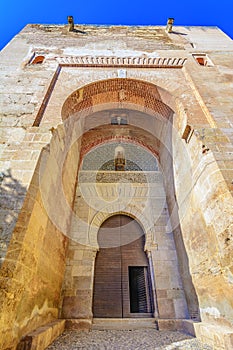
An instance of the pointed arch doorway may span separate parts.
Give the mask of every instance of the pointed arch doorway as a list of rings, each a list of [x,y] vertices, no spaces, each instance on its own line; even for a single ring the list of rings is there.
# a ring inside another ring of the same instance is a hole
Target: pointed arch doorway
[[[148,259],[144,251],[145,239],[144,233],[138,222],[126,215],[114,215],[106,220],[102,225],[98,233],[98,242],[100,249],[97,255],[95,265],[94,287],[93,296],[93,314],[95,318],[127,318],[152,317],[154,310],[152,294],[152,290]]]

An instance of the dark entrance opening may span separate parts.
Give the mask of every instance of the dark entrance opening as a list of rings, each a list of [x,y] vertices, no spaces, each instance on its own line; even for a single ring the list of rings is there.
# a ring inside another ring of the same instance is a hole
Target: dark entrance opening
[[[144,251],[145,237],[143,230],[135,220],[125,215],[117,215],[111,217],[103,223],[98,234],[98,241],[100,249],[96,256],[93,301],[93,313],[95,318],[153,317],[153,305],[149,267],[148,259]]]
[[[145,272],[146,267],[129,267],[129,278],[130,300],[130,312],[133,313],[147,313],[148,311],[147,293],[146,288],[146,279]]]

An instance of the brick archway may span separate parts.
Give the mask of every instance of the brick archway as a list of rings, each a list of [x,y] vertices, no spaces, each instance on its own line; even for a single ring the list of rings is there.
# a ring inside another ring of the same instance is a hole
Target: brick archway
[[[70,141],[76,149],[75,153],[80,162],[83,156],[90,148],[89,139],[92,147],[96,145],[113,139],[117,137],[125,139],[127,134],[129,142],[136,142],[141,143],[151,151],[159,158],[161,167],[164,177],[164,188],[166,195],[163,193],[157,209],[153,211],[153,204],[148,212],[159,213],[161,208],[160,203],[164,199],[168,198],[168,208],[163,207],[169,212],[171,223],[175,229],[179,225],[176,202],[174,183],[173,165],[174,143],[176,150],[185,147],[178,132],[173,125],[176,110],[178,118],[175,125],[180,128],[179,124],[181,115],[179,102],[171,94],[152,84],[142,81],[130,79],[111,79],[103,81],[95,82],[75,91],[68,97],[63,105],[62,112],[65,134],[71,133]],[[109,185],[106,194],[101,192],[101,202],[99,199],[98,192],[95,187],[96,182],[90,182],[89,188],[84,180],[84,186],[89,193],[84,192],[86,203],[82,203],[78,206],[82,191],[80,184],[77,188],[77,200],[73,201],[81,217],[88,222],[89,227],[81,224],[76,227],[74,222],[71,230],[75,237],[82,237],[81,245],[72,248],[83,254],[92,255],[93,267],[95,254],[98,248],[97,239],[98,229],[107,218],[117,213],[121,213],[135,217],[142,225],[146,234],[146,242],[145,249],[150,252],[150,248],[156,249],[156,243],[153,248],[155,227],[150,222],[146,220],[144,202],[140,201],[141,197],[148,198],[143,188],[142,195],[135,197],[138,201],[130,209],[123,199],[123,205],[119,206],[115,200],[116,207],[110,209],[111,203],[110,199],[107,206],[103,202],[110,192],[115,193]],[[145,115],[141,118],[130,119],[130,124],[114,129],[108,119],[94,118],[97,114],[105,113],[109,110],[123,110],[133,110]],[[181,261],[185,271],[184,282],[187,286],[187,290],[191,290],[193,282],[189,278],[188,266]],[[71,318],[69,304],[70,296],[64,297],[63,313],[66,318]],[[180,259],[186,263],[185,247],[179,241]],[[183,303],[182,314],[184,318],[187,313],[185,297],[182,290],[180,297]],[[87,318],[92,318],[92,299],[90,296],[88,303]],[[91,287],[92,286],[93,276],[93,269],[88,276]],[[83,261],[78,269],[85,269],[85,261]],[[73,303],[79,303],[76,291]],[[122,199],[129,198],[126,187],[126,194]],[[137,210],[139,201],[141,205],[141,210]],[[75,314],[75,318],[79,318],[78,310]],[[89,204],[92,211],[86,211]],[[83,291],[81,289],[78,294],[82,295]],[[165,213],[163,219],[168,220]],[[182,119],[182,125],[187,121]],[[171,316],[175,317],[176,311]],[[91,251],[85,253],[85,249]],[[153,263],[151,254],[151,265]],[[150,140],[152,145],[150,150]],[[185,158],[185,153],[181,155]],[[169,247],[174,247],[172,243]],[[77,274],[82,273],[77,270]],[[179,284],[179,279],[175,282]],[[152,136],[148,137],[151,132]]]
[[[176,102],[174,97],[167,91],[151,83],[140,80],[132,79],[123,79],[118,78],[114,79],[110,79],[96,82],[87,85],[73,92],[66,100],[63,105],[61,113],[62,119],[64,121],[75,114],[80,112],[87,111],[88,114],[106,108],[131,108],[135,105],[137,109],[147,113],[156,113],[167,119],[173,114],[176,109]]]
[[[130,125],[129,127],[125,126],[124,130],[127,132],[130,128],[130,134],[126,135],[120,135],[118,132],[119,129],[117,127],[112,130],[109,127],[109,125],[103,125],[93,130],[89,130],[83,135],[82,140],[80,156],[79,168],[86,154],[92,150],[92,149],[107,143],[116,142],[121,142],[130,143],[142,147],[152,154],[159,161],[159,149],[160,141],[155,133],[154,135],[146,130],[135,126]],[[141,134],[139,139],[138,134]]]
[[[153,153],[156,158],[159,159],[159,150],[161,138],[159,130],[164,126],[171,124],[167,129],[166,133],[170,135],[173,127],[173,121],[176,110],[179,114],[179,108],[177,99],[168,91],[154,84],[140,80],[125,78],[117,78],[113,79],[103,80],[91,83],[75,91],[67,98],[62,107],[61,114],[65,129],[78,129],[78,137],[82,138],[79,165],[80,165],[83,157],[90,149],[110,140],[120,140],[137,144],[146,148]],[[136,130],[135,135],[121,135],[113,134],[103,127],[110,123],[102,119],[99,123],[98,119],[93,121],[92,115],[110,110],[123,110],[136,111],[150,118],[150,122],[145,123],[145,117],[130,121],[130,126]],[[92,130],[94,130],[93,138],[89,140]],[[166,145],[167,140],[163,139],[162,143]],[[151,123],[154,124],[152,129]],[[88,138],[88,142],[84,141]]]

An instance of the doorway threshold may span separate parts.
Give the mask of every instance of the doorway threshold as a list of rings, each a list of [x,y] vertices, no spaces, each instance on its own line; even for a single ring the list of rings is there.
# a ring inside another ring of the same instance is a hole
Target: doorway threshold
[[[93,318],[92,330],[129,330],[134,329],[151,328],[158,329],[157,320],[154,318]]]

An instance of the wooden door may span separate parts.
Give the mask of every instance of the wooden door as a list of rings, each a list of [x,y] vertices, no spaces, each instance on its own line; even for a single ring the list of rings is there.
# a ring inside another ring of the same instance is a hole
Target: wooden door
[[[148,261],[144,251],[145,237],[141,228],[137,222],[128,216],[120,215],[116,215],[106,220],[100,229],[98,235],[98,241],[100,248],[96,258],[95,271],[93,301],[93,311],[94,317],[99,318],[146,317],[151,317],[153,310],[153,305],[150,292],[150,284],[148,268]]]
[[[96,318],[106,317],[121,318],[122,316],[122,304],[121,271],[121,261],[120,238],[120,216],[114,216],[104,222],[98,233],[98,242],[100,249],[97,255],[95,263],[94,293],[93,296],[93,313]]]

